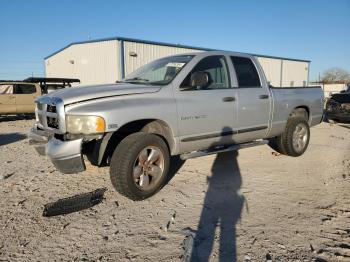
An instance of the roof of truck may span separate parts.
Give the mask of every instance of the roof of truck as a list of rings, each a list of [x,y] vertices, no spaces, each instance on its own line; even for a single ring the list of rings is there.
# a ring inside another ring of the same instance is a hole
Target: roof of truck
[[[47,56],[44,58],[45,60],[64,50],[73,45],[76,45],[90,43],[100,42],[116,40],[123,41],[140,43],[165,46],[183,48],[199,50],[206,51],[226,51],[224,50],[220,50],[208,48],[176,44],[161,42],[145,40],[131,38],[121,37],[113,37],[109,38],[105,38],[92,40],[73,42]],[[278,59],[296,61],[305,62],[309,63],[310,61],[311,60],[296,59],[283,57],[264,55],[259,54],[245,53],[253,56]]]
[[[41,82],[48,83],[69,83],[80,82],[80,79],[66,78],[55,78],[37,77],[30,77],[23,80],[25,82],[37,83]]]

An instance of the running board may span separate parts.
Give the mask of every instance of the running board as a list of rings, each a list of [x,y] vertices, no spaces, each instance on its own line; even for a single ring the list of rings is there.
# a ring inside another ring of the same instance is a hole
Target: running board
[[[268,144],[269,140],[258,140],[256,141],[250,142],[232,145],[226,146],[221,146],[217,147],[212,150],[196,151],[188,153],[183,153],[185,154],[180,155],[181,160],[186,160],[191,158],[195,158],[210,155],[220,153],[232,151],[236,151],[237,150],[251,147]]]

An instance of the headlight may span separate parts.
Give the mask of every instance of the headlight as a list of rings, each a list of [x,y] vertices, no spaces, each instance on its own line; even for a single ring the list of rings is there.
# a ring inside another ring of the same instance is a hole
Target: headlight
[[[105,122],[103,118],[98,116],[94,116],[72,115],[66,115],[66,118],[67,132],[73,134],[88,134],[101,133],[105,131]]]

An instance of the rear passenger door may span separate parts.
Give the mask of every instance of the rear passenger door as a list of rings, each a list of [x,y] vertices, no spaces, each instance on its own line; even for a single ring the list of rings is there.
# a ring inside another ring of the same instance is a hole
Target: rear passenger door
[[[3,114],[8,114],[12,113],[12,114],[16,113],[16,105],[15,96],[13,93],[13,89],[14,85],[12,84],[0,84],[0,115]]]
[[[36,85],[32,84],[17,84],[15,85],[14,86],[14,92],[16,99],[16,109],[17,113],[34,113],[35,109],[35,105],[34,101],[40,94]]]
[[[270,103],[271,99],[269,95],[269,91],[266,86],[263,86],[263,81],[260,77],[256,66],[253,60],[248,57],[230,56],[231,61],[236,75],[238,86],[236,90],[237,94],[237,103],[238,133],[235,137],[237,142],[241,142],[259,139],[265,137],[268,127],[270,112]]]

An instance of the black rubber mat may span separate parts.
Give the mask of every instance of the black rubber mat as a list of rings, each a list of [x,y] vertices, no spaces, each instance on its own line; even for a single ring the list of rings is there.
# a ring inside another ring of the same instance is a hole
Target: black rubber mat
[[[94,191],[86,193],[79,194],[71,197],[60,199],[54,202],[46,204],[44,207],[43,216],[48,217],[60,215],[67,214],[80,211],[94,206],[102,202],[104,194],[107,189],[105,188],[101,188]]]

